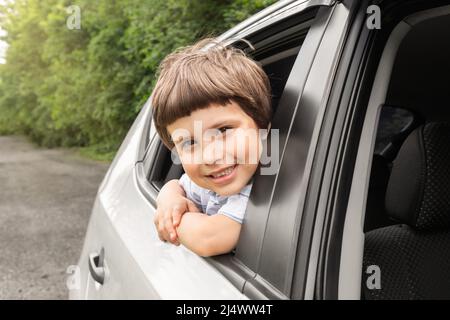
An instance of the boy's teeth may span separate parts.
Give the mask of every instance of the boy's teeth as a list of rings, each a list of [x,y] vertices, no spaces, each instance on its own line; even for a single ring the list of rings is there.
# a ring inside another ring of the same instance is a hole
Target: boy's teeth
[[[223,176],[228,175],[232,172],[234,167],[229,167],[231,168],[228,168],[225,170],[217,174],[213,175],[214,178],[222,177]]]

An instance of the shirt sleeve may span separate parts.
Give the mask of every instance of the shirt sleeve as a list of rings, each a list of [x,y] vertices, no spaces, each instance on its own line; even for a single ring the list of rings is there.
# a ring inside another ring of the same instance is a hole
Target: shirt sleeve
[[[186,194],[186,197],[192,201],[200,208],[202,208],[201,203],[201,196],[196,192],[195,191],[195,187],[191,180],[186,173],[184,173],[179,180],[179,184],[184,190]]]
[[[227,216],[232,219],[241,224],[243,223],[244,217],[248,202],[251,186],[244,189],[238,194],[229,196],[226,203],[218,210],[218,213]]]

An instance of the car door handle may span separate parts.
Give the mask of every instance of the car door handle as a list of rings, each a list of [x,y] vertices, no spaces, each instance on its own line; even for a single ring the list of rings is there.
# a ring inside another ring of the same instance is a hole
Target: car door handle
[[[102,248],[100,252],[100,254],[95,253],[91,253],[89,256],[89,270],[92,277],[95,281],[101,284],[103,284],[105,279],[105,275],[104,256],[104,248]]]

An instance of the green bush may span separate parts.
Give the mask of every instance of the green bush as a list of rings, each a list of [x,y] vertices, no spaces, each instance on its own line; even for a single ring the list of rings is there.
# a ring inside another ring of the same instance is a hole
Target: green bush
[[[100,158],[111,158],[152,89],[158,65],[164,56],[178,47],[187,45],[207,35],[218,35],[250,15],[275,2],[274,0],[239,0],[217,1],[195,0],[123,0],[119,1],[103,0],[14,0],[0,7],[0,27],[8,32],[4,39],[9,45],[6,58],[6,64],[0,65],[0,134],[25,134],[38,144],[45,146],[83,147],[84,154]],[[80,8],[81,28],[72,30],[65,26],[69,14],[65,8],[74,4]]]

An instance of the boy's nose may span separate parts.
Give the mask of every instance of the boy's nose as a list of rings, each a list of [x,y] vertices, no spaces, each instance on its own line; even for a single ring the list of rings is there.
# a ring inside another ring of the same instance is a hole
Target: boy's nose
[[[208,164],[215,164],[219,162],[223,159],[224,155],[224,151],[222,147],[219,146],[215,143],[210,143],[203,147],[203,163]]]

